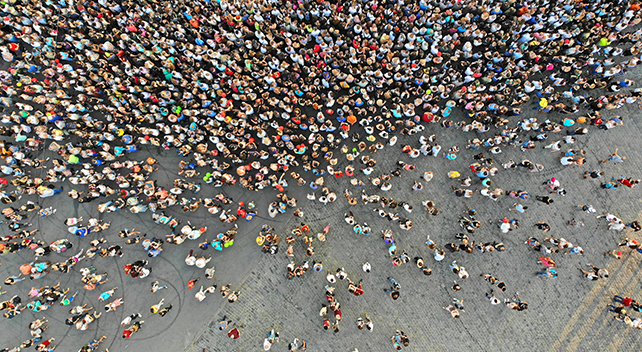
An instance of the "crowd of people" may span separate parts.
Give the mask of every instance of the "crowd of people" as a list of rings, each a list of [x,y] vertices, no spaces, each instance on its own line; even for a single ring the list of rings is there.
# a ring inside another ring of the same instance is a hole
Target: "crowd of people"
[[[7,0],[0,3],[0,87],[0,158],[2,215],[11,234],[0,237],[1,253],[33,252],[34,259],[4,281],[26,292],[25,277],[36,281],[55,271],[69,274],[80,261],[93,263],[81,269],[83,289],[92,291],[109,280],[107,273],[98,274],[96,257],[121,257],[125,245],[140,244],[149,258],[157,257],[169,246],[200,238],[209,229],[203,224],[194,225],[163,212],[174,205],[188,215],[203,206],[223,223],[235,225],[192,248],[184,262],[203,270],[207,280],[215,276],[210,254],[195,254],[194,249],[221,251],[233,245],[240,219],[251,221],[259,212],[254,202],[235,201],[222,192],[211,198],[198,198],[203,187],[242,187],[250,191],[275,190],[280,193],[265,211],[272,218],[293,209],[293,216],[304,218],[303,205],[287,193],[288,186],[311,187],[307,199],[325,204],[343,200],[325,183],[326,177],[347,178],[344,196],[352,206],[372,204],[377,212],[406,231],[414,231],[410,200],[395,199],[392,180],[420,167],[427,156],[457,160],[465,146],[447,146],[448,141],[421,134],[428,126],[472,135],[464,149],[477,152],[470,164],[471,178],[452,171],[449,176],[462,182],[452,189],[456,197],[472,198],[478,193],[495,201],[506,194],[520,201],[530,198],[526,190],[503,190],[491,180],[497,173],[522,168],[534,173],[543,171],[544,164],[526,159],[498,164],[491,157],[512,145],[524,151],[541,147],[559,154],[559,163],[567,168],[585,164],[585,151],[572,146],[577,139],[595,129],[609,130],[625,124],[626,118],[605,112],[636,103],[642,92],[626,74],[641,63],[640,4],[636,1],[432,1],[376,0],[331,1],[231,0],[140,1]],[[46,244],[28,219],[68,210],[38,206],[37,198],[68,196],[80,203],[95,202],[96,219],[67,218],[69,233],[80,238],[100,233],[89,248],[55,264],[45,259],[53,252],[62,254],[79,243],[69,235]],[[54,285],[28,291],[31,301],[23,305],[18,291],[2,304],[5,318],[13,318],[26,308],[39,313],[57,303],[71,305],[78,290]],[[439,263],[449,252],[505,251],[503,242],[476,243],[467,237],[481,226],[472,208],[459,220],[463,230],[451,243],[440,245],[428,237],[427,244]],[[366,236],[381,231],[394,267],[413,261],[425,276],[433,272],[425,260],[398,248],[391,229],[373,229],[349,212],[343,217],[354,233]],[[152,221],[167,226],[172,233],[164,237],[126,229],[113,230],[98,214],[115,212],[152,213]],[[547,268],[539,275],[556,278],[554,253],[584,254],[581,247],[553,237],[540,241],[533,237],[526,243],[543,254],[539,261]],[[177,153],[181,158],[173,184],[157,184],[158,158],[139,156],[141,150]],[[301,277],[310,263],[294,264],[293,242],[311,229],[303,223],[287,238],[288,278]],[[398,148],[416,164],[400,161],[392,172],[379,169],[374,154],[383,148]],[[32,338],[10,352],[36,344],[39,351],[55,350],[54,337],[44,341],[46,318],[33,321]],[[84,330],[103,314],[79,304],[72,308],[68,324]],[[268,225],[256,240],[265,253],[278,254],[279,238]],[[567,193],[554,177],[545,183],[549,195],[534,196],[547,206]],[[153,270],[145,259],[124,266],[125,275],[144,280]],[[323,327],[339,332],[340,310],[329,285],[325,292],[336,322],[324,317]],[[642,225],[605,214],[610,230],[641,229]],[[604,189],[636,186],[641,180],[623,176],[601,184]],[[140,329],[144,321],[135,313],[122,337],[128,338]],[[608,278],[606,269],[593,266],[582,274],[592,280]],[[504,218],[497,224],[504,234],[519,227],[519,220]],[[417,193],[438,174],[432,170],[411,185]],[[455,298],[446,309],[456,318],[463,312],[463,300]],[[391,338],[396,349],[409,345],[409,338],[400,330]],[[528,307],[518,294],[505,305],[519,311]],[[231,304],[241,294],[227,285],[220,290]],[[391,289],[383,289],[395,301],[399,296],[399,283],[390,276]],[[454,261],[449,267],[460,281],[470,275]],[[304,235],[306,257],[314,257],[313,236]],[[599,164],[626,162],[617,150]],[[365,293],[360,283],[349,281],[348,290],[356,296]],[[432,216],[441,212],[431,199],[421,203]],[[419,136],[419,142],[395,146],[401,136]],[[214,284],[195,293],[199,302],[218,287]],[[105,337],[82,346],[81,351],[95,351]],[[125,303],[122,297],[107,303],[106,313]],[[150,310],[164,316],[172,306],[162,308],[163,300]],[[603,171],[584,171],[583,178],[601,178]],[[327,226],[315,239],[322,244],[330,233]],[[116,288],[100,295],[101,301],[110,300]],[[516,202],[512,210],[523,213],[529,208]],[[627,238],[624,245],[640,250],[640,246]],[[314,260],[313,270],[322,271],[321,260]],[[372,329],[370,317],[357,323]],[[494,305],[500,302],[492,292],[487,296]],[[551,227],[543,223],[535,225],[545,232]],[[608,253],[616,259],[622,252],[615,250]],[[157,282],[151,292],[163,289]]]

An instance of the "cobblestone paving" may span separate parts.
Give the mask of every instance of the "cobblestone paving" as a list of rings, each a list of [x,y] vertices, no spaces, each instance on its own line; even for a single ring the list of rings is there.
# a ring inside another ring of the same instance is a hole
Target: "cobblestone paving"
[[[640,217],[639,188],[608,190],[600,188],[600,182],[622,175],[638,177],[642,150],[638,147],[641,125],[637,106],[606,111],[607,116],[622,115],[626,124],[608,132],[592,128],[590,135],[578,136],[576,144],[564,147],[586,150],[587,163],[582,166],[563,167],[558,160],[561,155],[542,148],[521,152],[519,148],[503,147],[504,153],[492,157],[499,163],[526,159],[546,165],[543,172],[533,173],[523,170],[502,170],[492,181],[505,191],[526,189],[533,197],[521,203],[529,207],[526,213],[508,212],[516,200],[505,196],[495,202],[478,194],[469,199],[455,197],[450,187],[460,184],[446,177],[449,170],[456,170],[468,177],[468,166],[477,151],[463,150],[456,161],[449,161],[442,156],[411,159],[399,151],[406,142],[418,147],[418,135],[401,138],[396,146],[372,155],[379,162],[372,176],[395,169],[396,161],[401,160],[418,166],[415,171],[404,171],[401,178],[393,178],[393,188],[385,196],[409,202],[415,208],[410,215],[398,209],[399,213],[413,220],[415,226],[407,232],[373,212],[377,205],[349,205],[341,195],[335,204],[307,203],[303,221],[317,232],[329,223],[330,233],[326,243],[315,242],[315,254],[311,259],[304,256],[305,246],[301,240],[296,243],[294,262],[300,264],[306,260],[321,261],[325,267],[322,273],[307,272],[303,277],[287,280],[286,266],[290,259],[282,252],[274,256],[259,253],[258,247],[249,252],[262,256],[241,282],[242,296],[235,304],[224,303],[212,316],[212,322],[196,335],[187,351],[258,351],[267,332],[273,328],[281,332],[281,342],[272,348],[283,351],[295,337],[307,340],[309,351],[392,351],[391,337],[396,329],[403,330],[411,340],[409,351],[574,351],[593,350],[608,351],[640,349],[640,333],[613,319],[606,307],[615,294],[641,299],[639,295],[641,263],[639,253],[627,253],[620,261],[604,256],[605,251],[614,248],[625,235],[636,237],[634,233],[609,231],[607,222],[595,217],[610,211],[628,222]],[[469,207],[474,207],[483,225],[471,238],[477,242],[500,241],[506,245],[506,252],[480,253],[448,253],[444,261],[436,263],[424,242],[427,234],[441,246],[454,240],[454,234],[462,231],[456,220]],[[342,305],[343,317],[339,334],[323,330],[318,312],[324,302],[325,272],[343,267],[353,280],[363,279],[366,293],[358,298],[347,292],[347,282],[338,281],[336,298]],[[545,236],[562,237],[584,248],[585,255],[552,254],[558,263],[559,279],[546,279],[535,274],[543,267],[537,263],[538,254],[523,243],[531,234],[543,241]],[[413,263],[394,268],[379,233],[385,229],[392,229],[400,249],[406,249],[411,257],[422,256],[433,270],[432,276],[424,276]],[[502,305],[492,306],[484,295],[492,286],[478,276],[487,272],[506,282],[508,290],[497,294],[500,299],[513,297],[516,291],[530,304],[525,312],[511,311]],[[455,144],[462,148],[472,135],[430,124],[423,135],[436,134],[444,150]],[[549,206],[537,201],[534,196],[548,194],[542,183],[554,175],[568,192],[567,197],[551,196],[556,201]],[[216,322],[225,314],[244,327],[240,340],[230,340],[216,328]],[[588,263],[608,268],[610,279],[596,282],[586,280],[580,272]],[[371,236],[356,235],[343,220],[343,213],[352,211],[358,223],[366,222],[374,229]],[[450,288],[457,277],[447,267],[455,259],[471,273],[470,278],[458,281],[464,289],[455,293]],[[448,305],[453,296],[464,300],[465,310],[460,319],[453,319],[441,308]],[[361,189],[349,186],[345,176],[339,179],[325,177],[328,187],[340,195],[347,186],[358,196]],[[395,277],[402,286],[400,299],[393,302],[383,290],[388,287],[387,276]],[[503,235],[496,224],[504,217],[519,219],[521,227]],[[420,178],[424,171],[433,171],[436,177],[420,191],[411,191],[412,182]],[[622,165],[599,165],[599,160],[607,158],[617,148],[628,159]],[[375,323],[374,332],[358,331],[355,322],[367,312]],[[432,217],[422,209],[421,200],[433,199],[442,212]],[[300,219],[290,219],[277,225],[278,233],[287,233],[299,224]],[[601,179],[582,179],[582,173],[594,169],[604,170],[607,174]],[[532,225],[545,220],[553,229],[546,235]],[[289,186],[301,199],[312,190],[308,187]],[[580,204],[593,204],[598,214],[587,214],[576,207]],[[561,114],[537,115],[540,119],[562,120]],[[573,218],[583,221],[585,226],[579,229],[567,224]],[[372,263],[373,269],[368,275],[360,269],[364,261]],[[385,194],[369,184],[364,189],[367,194]],[[562,138],[562,134],[552,134],[546,144]],[[475,180],[473,189],[481,189],[479,181]]]

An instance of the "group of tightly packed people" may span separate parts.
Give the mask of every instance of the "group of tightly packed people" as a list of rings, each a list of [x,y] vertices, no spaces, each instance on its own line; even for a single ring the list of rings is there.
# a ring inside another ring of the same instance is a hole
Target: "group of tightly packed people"
[[[57,264],[41,259],[52,253],[65,253],[75,242],[64,237],[46,244],[27,220],[33,216],[45,217],[67,209],[43,208],[33,202],[38,198],[68,196],[80,203],[95,202],[96,214],[123,211],[153,214],[153,222],[169,226],[171,235],[151,237],[133,230],[119,229],[123,244],[141,244],[150,259],[161,254],[164,242],[178,244],[201,237],[208,228],[203,224],[191,225],[163,212],[174,205],[187,214],[203,206],[223,223],[236,226],[200,243],[197,248],[222,250],[233,244],[238,219],[251,220],[258,212],[253,202],[236,204],[222,192],[211,198],[197,198],[202,187],[242,187],[251,191],[276,189],[281,193],[266,211],[272,217],[297,207],[297,200],[283,192],[296,184],[317,190],[307,198],[329,204],[341,198],[324,183],[324,177],[351,178],[344,194],[350,205],[357,205],[359,188],[372,185],[384,193],[393,189],[390,179],[415,170],[416,166],[400,162],[396,171],[378,172],[374,152],[395,146],[398,138],[421,133],[428,127],[474,134],[465,148],[498,155],[509,145],[532,150],[560,131],[567,134],[542,147],[561,153],[560,162],[563,166],[583,165],[585,151],[561,148],[595,128],[608,130],[624,124],[624,118],[606,112],[638,101],[641,91],[629,89],[636,83],[622,76],[641,63],[640,5],[635,1],[429,1],[379,0],[329,1],[233,0],[139,1],[7,0],[0,4],[0,53],[5,63],[0,68],[1,202],[9,205],[2,212],[11,234],[0,237],[3,254],[34,250],[35,260],[20,267],[22,274],[7,278],[5,285],[18,284],[26,278],[40,279],[52,270],[68,274],[81,259],[122,256],[122,248],[110,235],[110,222],[70,217],[66,222],[70,233],[81,238],[105,231],[105,237],[91,241],[91,247]],[[23,306],[18,295],[2,304],[8,319],[28,308],[40,313],[57,301],[70,303],[75,296],[55,285],[28,293],[37,300]],[[480,193],[494,200],[507,193],[517,200],[529,197],[523,189],[505,192],[490,180],[501,168],[480,152],[469,168],[482,182]],[[380,204],[379,215],[398,222],[400,229],[412,230],[412,204],[363,190],[363,203]],[[182,159],[176,169],[180,177],[170,185],[157,185],[154,175],[160,165],[155,157],[138,157],[140,150],[177,153]],[[502,242],[477,243],[458,233],[459,245],[439,246],[427,238],[438,262],[445,258],[444,248],[469,252],[504,250]],[[434,135],[400,147],[409,157],[440,156],[441,147]],[[411,260],[406,251],[397,252],[395,240],[387,228],[382,233],[395,267]],[[91,266],[82,268],[84,289],[92,290],[107,280]],[[529,244],[544,254],[545,276],[555,277],[549,247],[532,238]],[[133,278],[146,278],[152,271],[141,259],[124,268]],[[532,172],[542,171],[542,164],[527,159],[503,164],[503,169],[525,168]],[[41,342],[42,319],[31,324],[41,329],[26,346],[39,343],[38,351],[54,350],[53,338]],[[367,235],[375,231],[349,214],[344,217],[355,233]],[[603,188],[634,187],[640,180],[622,177],[603,184]],[[278,237],[265,230],[263,252],[278,253]],[[462,178],[454,196],[472,198],[471,178]],[[214,268],[204,268],[209,260],[189,254],[185,262],[192,261],[211,278]],[[75,320],[84,328],[101,314],[86,313],[80,308]],[[458,146],[444,146],[443,156],[452,161],[463,153]],[[473,212],[459,222],[471,234],[478,224]],[[580,254],[581,248],[553,238],[545,241]],[[430,171],[411,186],[417,192],[434,177]],[[398,332],[392,340],[398,350],[409,343],[406,335]],[[499,226],[505,233],[518,226],[518,221],[505,219]],[[440,209],[430,200],[424,202],[425,209],[437,217]],[[292,264],[290,278],[308,269],[307,260],[302,267]],[[432,271],[418,256],[414,261],[426,276]],[[525,309],[520,297],[506,304],[516,310]],[[83,352],[96,350],[102,338],[82,347]],[[624,230],[624,221],[609,219],[614,230]],[[605,277],[601,268],[585,273],[587,277]],[[463,300],[454,299],[449,309],[453,316]],[[461,278],[465,269],[453,263],[450,268]],[[306,256],[313,256],[312,235],[307,242]],[[553,184],[551,192],[564,197],[565,190]],[[543,196],[536,199],[550,205],[555,197]],[[617,151],[606,161],[623,162]],[[516,202],[514,210],[522,213],[528,208]],[[392,279],[391,297],[400,294]],[[140,328],[142,321],[129,330],[128,337]],[[361,287],[351,282],[352,291],[363,293]],[[595,169],[584,177],[602,177]],[[201,301],[213,285],[196,296]],[[317,239],[324,243],[327,226]],[[406,211],[403,217],[394,212],[397,207]],[[223,291],[237,295],[228,284]],[[559,122],[553,113],[565,114]],[[303,217],[300,207],[293,215]]]

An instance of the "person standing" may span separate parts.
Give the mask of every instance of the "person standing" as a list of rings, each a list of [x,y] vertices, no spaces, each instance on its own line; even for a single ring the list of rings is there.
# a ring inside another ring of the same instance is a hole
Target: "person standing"
[[[489,300],[492,305],[497,305],[501,303],[501,301],[495,296],[494,292],[491,288],[490,293],[486,293],[486,296]]]
[[[227,320],[225,315],[220,322],[218,324],[218,329],[222,331],[227,329],[228,325],[232,322],[231,320]]]
[[[400,295],[399,290],[398,290],[393,287],[389,288],[391,289],[384,289],[385,292],[389,294],[392,300],[396,300],[398,299]]]
[[[228,337],[235,340],[239,338],[240,337],[240,333],[243,328],[243,326],[241,326],[237,328],[236,323],[232,326],[234,327],[227,333]]]
[[[275,332],[273,328],[267,335],[265,339],[263,345],[265,351],[269,350],[274,343],[279,341],[279,332]]]

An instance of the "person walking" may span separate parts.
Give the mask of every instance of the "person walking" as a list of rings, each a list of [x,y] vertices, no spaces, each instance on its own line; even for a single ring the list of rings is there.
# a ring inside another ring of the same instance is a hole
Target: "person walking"
[[[620,303],[625,307],[629,307],[634,301],[632,298],[628,297],[622,297],[618,295],[615,295],[613,300],[616,302]]]
[[[617,165],[623,163],[626,159],[626,157],[621,157],[623,156],[618,155],[619,148],[616,148],[615,152],[607,159],[605,160],[600,160],[600,164],[604,164],[610,161]]]
[[[132,334],[139,331],[142,324],[144,324],[144,321],[140,320],[142,321],[135,322],[132,326],[128,328],[123,331],[122,338],[129,338],[133,335]]]
[[[486,293],[486,296],[489,300],[492,305],[497,305],[501,303],[501,301],[495,296],[494,292],[491,288],[490,293]]]
[[[236,340],[237,339],[240,337],[241,330],[243,329],[243,326],[237,327],[235,322],[233,326],[227,334],[229,338]]]

